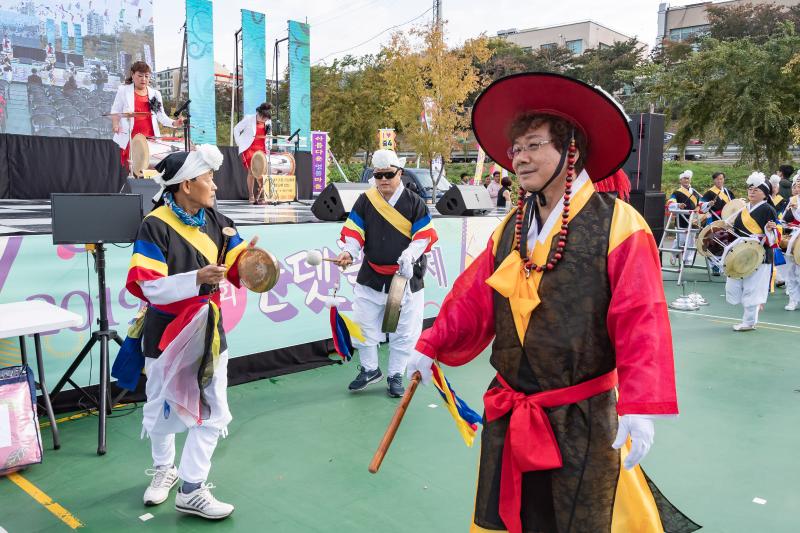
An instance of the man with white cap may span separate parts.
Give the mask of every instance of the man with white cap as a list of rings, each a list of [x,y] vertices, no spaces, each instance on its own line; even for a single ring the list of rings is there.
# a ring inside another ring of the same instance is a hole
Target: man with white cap
[[[388,395],[399,398],[404,392],[402,377],[408,357],[422,330],[424,302],[423,280],[427,264],[425,255],[438,239],[425,203],[419,196],[407,190],[401,180],[404,163],[393,150],[382,149],[375,152],[372,157],[374,186],[357,199],[341,232],[339,245],[342,250],[336,261],[340,267],[346,268],[363,256],[354,291],[354,319],[361,328],[366,341],[352,341],[359,352],[360,370],[355,380],[350,383],[349,390],[355,392],[381,380],[383,376],[378,363],[378,345],[385,337],[382,326],[389,288],[395,273],[409,279],[403,298],[397,330],[389,335]]]
[[[733,326],[734,331],[750,331],[756,328],[760,306],[766,303],[771,283],[772,268],[774,263],[774,250],[778,245],[780,237],[777,227],[777,215],[770,197],[771,188],[763,173],[754,171],[747,179],[749,203],[729,222],[738,236],[757,238],[763,245],[765,249],[764,261],[755,272],[742,279],[728,277],[726,283],[726,301],[734,305],[742,304],[744,311],[742,322]]]
[[[153,467],[145,472],[154,477],[144,495],[144,505],[151,506],[164,502],[180,477],[182,484],[175,501],[176,511],[215,520],[225,518],[233,512],[233,506],[215,499],[206,481],[219,436],[225,436],[231,419],[227,398],[227,347],[221,318],[219,284],[225,279],[238,286],[238,258],[247,245],[235,231],[230,235],[233,222],[213,209],[216,188],[212,173],[222,164],[223,156],[215,146],[199,145],[195,151],[172,153],[157,166],[156,182],[162,186],[155,198],[156,206],[143,220],[135,241],[126,286],[127,290],[147,304],[141,326],[141,347],[145,360],[147,401],[143,409],[143,433],[150,437]],[[179,467],[175,466],[175,434],[188,430]]]
[[[774,207],[779,214],[785,209],[789,199],[780,194],[780,187],[782,179],[780,175],[774,174],[769,178],[769,182],[771,190],[770,196]]]
[[[689,210],[695,210],[700,204],[701,199],[700,195],[691,185],[691,181],[693,177],[693,172],[687,169],[682,172],[679,177],[680,187],[674,191],[667,201],[668,211]],[[676,218],[676,228],[680,229],[685,231],[689,226],[689,219],[687,215],[683,214],[678,214]],[[686,233],[678,233],[676,239],[673,244],[673,248],[677,250],[683,249],[686,242]],[[687,249],[683,258],[684,264],[691,264],[694,252]],[[694,246],[694,236],[690,230],[688,234],[689,239],[688,246],[690,248]],[[671,261],[677,263],[678,254],[673,254]],[[710,208],[710,203],[706,203],[705,208]]]

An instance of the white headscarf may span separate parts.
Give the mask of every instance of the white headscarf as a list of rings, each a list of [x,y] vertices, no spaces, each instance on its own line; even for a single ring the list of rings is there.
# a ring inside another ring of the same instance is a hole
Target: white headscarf
[[[188,154],[182,166],[171,176],[168,175],[168,169],[155,175],[153,179],[161,188],[158,193],[154,196],[153,201],[158,202],[167,186],[177,184],[197,177],[211,170],[215,171],[219,169],[224,159],[222,154],[216,146],[206,144],[198,146]]]

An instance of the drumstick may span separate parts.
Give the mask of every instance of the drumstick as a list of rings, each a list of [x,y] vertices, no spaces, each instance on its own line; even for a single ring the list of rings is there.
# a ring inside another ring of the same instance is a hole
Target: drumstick
[[[386,454],[392,442],[396,432],[413,397],[417,387],[421,379],[421,373],[418,371],[413,374],[408,387],[405,392],[374,455],[369,465],[369,472],[374,474],[377,473]]]
[[[224,259],[227,249],[230,238],[236,235],[236,230],[231,227],[226,227],[222,229],[223,239],[223,245],[220,250],[219,255],[217,261],[217,265],[224,266]]]

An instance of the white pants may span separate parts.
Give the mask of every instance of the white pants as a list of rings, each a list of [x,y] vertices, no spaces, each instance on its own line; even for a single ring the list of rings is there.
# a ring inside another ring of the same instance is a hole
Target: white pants
[[[793,259],[787,258],[786,269],[784,270],[785,274],[786,289],[790,302],[800,303],[800,265],[796,264]]]
[[[751,326],[757,325],[759,306],[766,303],[768,297],[772,272],[772,265],[768,264],[762,264],[753,274],[743,279],[726,278],[726,298],[727,302],[735,305],[741,304],[744,308],[742,323]]]
[[[204,391],[206,400],[210,408],[210,417],[199,425],[186,426],[182,419],[173,412],[165,411],[160,420],[148,434],[151,441],[151,449],[154,466],[173,465],[175,458],[175,434],[187,430],[187,436],[182,452],[178,471],[179,479],[189,483],[199,483],[207,480],[211,465],[211,459],[220,435],[227,435],[227,426],[231,418],[227,398],[227,370],[228,354],[227,350],[220,354],[218,365],[210,383]],[[151,358],[145,358],[145,372],[158,360]],[[146,396],[151,397],[150,381],[146,387]]]
[[[690,231],[688,235],[688,247],[684,254],[683,256],[683,260],[685,264],[691,264],[695,250],[687,249],[693,247],[695,244],[695,235]],[[687,238],[686,234],[682,233],[678,233],[673,243],[673,248],[677,250],[682,250]],[[675,253],[676,257],[679,255]]]
[[[370,371],[378,368],[378,344],[385,339],[385,334],[381,331],[387,295],[356,283],[354,290],[354,299],[353,318],[360,326],[366,340],[363,343],[353,338],[354,347],[358,348],[360,363],[364,369]],[[424,288],[412,294],[408,288],[403,300],[396,333],[389,333],[389,354],[388,375],[403,374],[411,351],[414,347],[422,331],[424,303]]]

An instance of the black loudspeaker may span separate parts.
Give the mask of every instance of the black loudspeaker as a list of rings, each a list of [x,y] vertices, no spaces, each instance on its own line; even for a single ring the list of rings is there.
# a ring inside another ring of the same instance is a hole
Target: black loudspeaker
[[[630,195],[630,203],[643,217],[649,226],[658,245],[660,241],[664,230],[666,194],[661,192],[645,193],[638,191],[632,191]]]
[[[320,194],[313,204],[311,210],[315,217],[322,221],[338,221],[345,220],[358,197],[371,186],[367,183],[330,183]]]
[[[151,179],[126,178],[126,185],[123,190],[133,194],[141,194],[142,206],[142,212],[145,214],[149,213],[152,209],[154,205],[152,200],[156,193],[160,190],[160,186],[156,182]]]
[[[632,115],[629,124],[633,138],[633,148],[629,157],[623,167],[631,182],[631,190],[646,193],[660,192],[661,187],[664,141],[664,114],[645,113]]]
[[[484,213],[493,209],[494,206],[486,188],[481,185],[452,185],[439,200],[436,204],[436,208],[439,214],[443,215],[460,216],[471,216]]]

